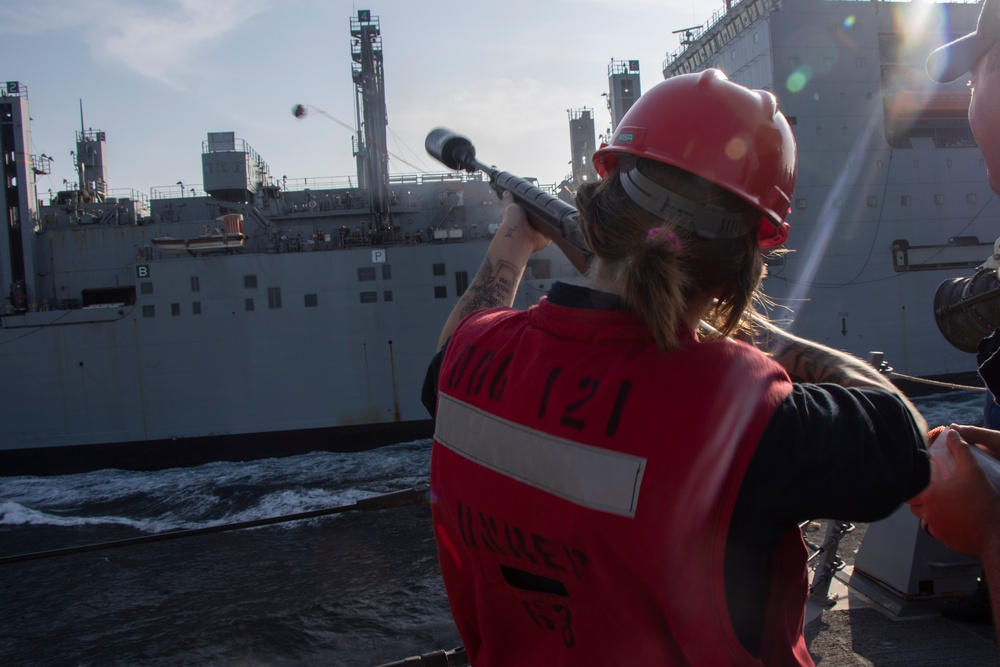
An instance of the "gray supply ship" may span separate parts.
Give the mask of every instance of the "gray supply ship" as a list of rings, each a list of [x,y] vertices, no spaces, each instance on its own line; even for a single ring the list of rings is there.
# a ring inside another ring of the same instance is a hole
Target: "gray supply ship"
[[[984,160],[972,136],[967,119],[970,92],[965,79],[943,86],[932,81],[925,72],[925,58],[937,46],[975,30],[980,6],[966,3],[857,2],[834,0],[744,0],[719,10],[703,26],[681,29],[682,45],[664,61],[664,77],[716,66],[742,85],[774,91],[795,132],[799,156],[799,173],[789,218],[792,228],[788,247],[795,251],[770,264],[766,291],[779,305],[770,316],[788,321],[793,332],[866,358],[871,351],[884,351],[885,361],[899,373],[914,376],[949,376],[975,367],[976,343],[998,323],[995,270],[974,271],[994,254],[994,242],[1000,232],[1000,203],[987,184]]]
[[[146,468],[322,449],[370,447],[430,435],[431,422],[419,399],[424,375],[444,320],[476,272],[499,219],[498,199],[483,174],[447,173],[389,176],[385,149],[386,115],[379,20],[363,9],[351,20],[352,66],[358,101],[357,175],[346,179],[275,179],[263,158],[233,133],[209,133],[202,147],[202,192],[182,184],[145,194],[110,189],[105,177],[105,132],[82,128],[77,135],[78,184],[42,203],[37,198],[34,176],[48,172],[47,160],[32,151],[26,85],[8,81],[0,103],[4,182],[0,198],[9,228],[0,237],[0,269],[7,297],[0,323],[0,473],[67,470],[99,466]],[[792,210],[791,254],[771,263],[767,292],[792,310],[771,313],[797,333],[864,356],[877,349],[897,372],[920,377],[949,377],[975,371],[968,327],[956,319],[979,311],[959,308],[973,292],[995,288],[993,273],[973,280],[974,270],[992,254],[1000,216],[965,116],[970,93],[963,85],[932,85],[922,67],[932,47],[975,28],[977,5],[938,5],[951,34],[936,36],[918,21],[925,5],[814,0],[744,0],[722,9],[704,26],[682,30],[682,48],[664,61],[664,76],[715,66],[743,85],[774,90],[797,135],[801,167]],[[578,280],[580,275],[554,245],[532,259],[514,305],[527,308],[556,280]],[[573,174],[553,194],[593,177],[594,117],[586,110],[569,112]],[[614,125],[640,93],[637,61],[611,62],[609,108]],[[935,317],[932,301],[937,296],[948,315]],[[318,111],[299,105],[296,115]]]

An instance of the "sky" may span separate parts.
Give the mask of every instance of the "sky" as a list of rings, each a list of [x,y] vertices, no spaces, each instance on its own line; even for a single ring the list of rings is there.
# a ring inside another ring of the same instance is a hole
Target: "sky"
[[[505,0],[498,2],[463,0],[383,0],[358,4],[339,0],[4,0],[0,5],[0,81],[17,81],[27,87],[32,123],[32,154],[52,156],[51,174],[37,177],[39,196],[78,179],[71,159],[82,108],[85,128],[105,131],[108,187],[148,193],[181,182],[200,191],[202,143],[210,132],[234,132],[260,155],[276,178],[352,177],[356,172],[350,127],[355,127],[355,89],[351,79],[350,19],[366,8],[379,18],[384,62],[391,175],[447,170],[423,151],[424,138],[434,127],[446,127],[472,139],[480,161],[545,184],[560,182],[570,172],[569,110],[593,108],[597,135],[611,125],[605,96],[610,61],[639,60],[642,91],[662,80],[663,59],[680,47],[680,36],[672,31],[703,24],[724,7],[724,0]],[[321,110],[296,120],[291,111],[297,103]]]

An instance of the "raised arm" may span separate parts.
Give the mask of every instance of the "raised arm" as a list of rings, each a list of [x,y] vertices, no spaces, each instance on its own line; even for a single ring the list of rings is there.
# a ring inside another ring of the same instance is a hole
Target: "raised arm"
[[[509,190],[502,196],[501,225],[491,243],[481,266],[472,282],[456,304],[446,321],[438,342],[437,349],[441,349],[464,317],[475,311],[500,306],[511,306],[528,260],[531,254],[548,246],[550,241],[530,225],[522,208],[514,202]]]

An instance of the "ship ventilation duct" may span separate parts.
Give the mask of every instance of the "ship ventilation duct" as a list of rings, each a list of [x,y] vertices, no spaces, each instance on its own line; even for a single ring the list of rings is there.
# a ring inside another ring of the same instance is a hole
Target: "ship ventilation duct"
[[[938,287],[934,299],[934,313],[936,322],[941,332],[950,344],[965,352],[975,353],[981,339],[990,334],[995,328],[1000,327],[1000,281],[998,281],[996,268],[982,268],[970,277],[953,278],[944,282]]]

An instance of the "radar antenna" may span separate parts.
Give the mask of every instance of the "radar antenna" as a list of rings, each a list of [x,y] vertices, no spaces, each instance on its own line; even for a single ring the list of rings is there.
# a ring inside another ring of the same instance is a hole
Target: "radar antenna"
[[[680,44],[684,46],[692,44],[695,42],[695,36],[694,31],[702,29],[700,25],[698,26],[693,26],[672,31],[672,34],[683,34]]]

